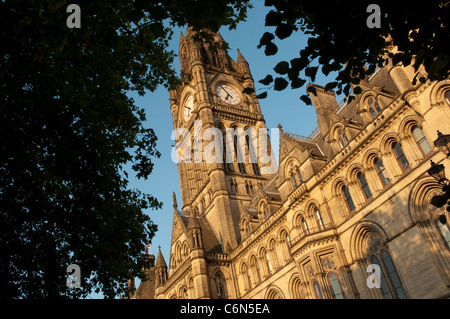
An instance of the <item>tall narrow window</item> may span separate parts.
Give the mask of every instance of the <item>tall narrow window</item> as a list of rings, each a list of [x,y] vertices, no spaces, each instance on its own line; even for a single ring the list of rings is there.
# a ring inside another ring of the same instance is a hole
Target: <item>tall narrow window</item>
[[[364,174],[360,172],[358,172],[357,176],[362,190],[365,196],[367,200],[368,199],[373,196],[372,195],[366,179]]]
[[[331,289],[334,299],[344,299],[344,295],[339,281],[337,275],[333,273],[332,272],[329,276],[329,280],[331,288]]]
[[[246,234],[247,237],[250,236],[251,232],[251,228],[250,224],[248,220],[246,220],[244,224],[244,227]]]
[[[323,218],[322,218],[320,210],[317,208],[315,208],[315,214],[316,220],[320,230],[324,230],[325,228],[324,221],[323,223]]]
[[[339,128],[337,132],[339,144],[341,148],[343,148],[348,144],[349,140],[345,132],[340,128]]]
[[[406,294],[402,286],[402,284],[399,278],[389,253],[385,250],[382,254],[382,259],[387,272],[387,276],[390,280],[395,292],[396,292],[397,298],[402,299],[407,299]]]
[[[273,269],[269,254],[269,252],[267,251],[265,251],[265,255],[268,268],[269,274],[270,275],[272,273]]]
[[[400,144],[396,142],[395,141],[392,145],[392,148],[397,159],[403,171],[404,171],[410,167],[410,165],[404,153]]]
[[[379,266],[380,270],[380,286],[382,294],[384,299],[393,299],[393,295],[392,294],[389,286],[386,280],[386,278],[380,262],[377,256],[372,256],[371,261],[372,264],[375,264]]]
[[[375,108],[378,113],[381,113],[381,109],[380,105],[378,101],[375,101]]]
[[[248,290],[252,288],[250,276],[248,269],[248,267],[246,263],[245,262],[242,266],[242,272],[241,272],[243,276],[245,287],[246,291],[248,288]]]
[[[247,149],[248,147],[249,153],[249,159],[252,165],[253,171],[256,176],[260,176],[260,169],[257,160],[256,153],[253,142],[251,141],[250,140],[248,135],[246,135]]]
[[[348,144],[349,140],[345,132],[343,134],[343,139],[345,144]]]
[[[382,111],[379,102],[372,97],[369,97],[368,102],[369,107],[369,111],[372,117],[372,118],[376,118],[381,112]]]
[[[291,171],[291,180],[294,188],[295,190],[298,186],[297,181],[295,176]]]
[[[258,265],[257,258],[254,256],[252,256],[250,260],[250,268],[252,269],[252,273],[254,278],[254,283],[257,284],[260,282],[260,273]]]
[[[227,297],[227,293],[226,284],[223,274],[219,272],[216,276],[217,293],[219,298],[225,298]]]
[[[246,192],[249,196],[250,194],[250,188],[248,182],[249,181],[245,181],[245,184]]]
[[[355,206],[354,204],[348,188],[348,187],[344,185],[342,188],[342,191],[346,202],[349,210],[351,212],[355,210]]]
[[[381,292],[384,299],[406,299],[407,297],[390,255],[386,249],[383,249],[381,238],[377,233],[371,232],[366,239],[366,249],[368,256],[368,261],[372,264],[379,266],[380,273],[379,281],[380,279]]]
[[[302,225],[303,231],[305,235],[309,235],[310,233],[309,227],[307,222],[305,218],[302,218]]]
[[[412,134],[415,140],[419,146],[424,155],[428,154],[432,149],[422,130],[419,126],[416,125],[412,127]]]
[[[448,219],[447,222],[444,224],[442,223],[438,217],[436,220],[436,225],[438,228],[444,240],[447,247],[448,248],[450,249],[450,231],[449,227],[450,227]]]
[[[320,287],[318,281],[314,281],[313,287],[314,287],[315,294],[317,299],[323,299],[323,298]]]
[[[446,103],[450,106],[450,90],[449,90],[445,92],[445,99]]]
[[[262,212],[265,220],[267,220],[268,219],[270,215],[270,211],[268,206],[266,202],[264,202],[262,206]]]
[[[297,176],[298,178],[300,183],[304,182],[303,181],[303,179],[299,168],[296,169]]]
[[[221,130],[222,131],[223,141],[223,147],[222,151],[223,159],[223,166],[225,170],[225,171],[232,172],[234,171],[233,167],[233,163],[228,163],[226,159],[227,150],[226,145],[227,145],[226,142],[227,141],[226,134],[225,132]]]
[[[236,134],[234,137],[234,148],[238,165],[239,172],[242,173],[246,173],[245,168],[245,158],[241,151],[241,149],[238,143],[238,138]]]
[[[385,168],[381,159],[377,158],[375,158],[374,162],[376,170],[383,184],[383,186],[389,184],[390,182],[390,180],[387,175]]]

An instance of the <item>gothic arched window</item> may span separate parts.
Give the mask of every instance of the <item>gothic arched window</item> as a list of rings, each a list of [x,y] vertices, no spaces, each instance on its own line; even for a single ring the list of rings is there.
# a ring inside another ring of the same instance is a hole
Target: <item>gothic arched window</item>
[[[250,259],[250,267],[252,276],[254,280],[252,281],[256,284],[260,282],[260,272],[256,256],[253,255]]]
[[[328,279],[331,289],[332,294],[335,300],[336,299],[344,299],[344,295],[342,290],[341,285],[337,276],[335,273],[331,272],[328,277]]]
[[[337,132],[337,136],[339,143],[340,147],[343,148],[349,143],[349,140],[346,134],[342,128],[339,128]]]
[[[348,187],[344,185],[343,187],[342,185],[342,191],[345,201],[350,212],[353,212],[355,209],[356,208],[354,204],[350,193]]]
[[[252,288],[251,283],[250,276],[248,271],[248,267],[246,263],[243,263],[241,267],[241,273],[244,283],[244,290],[249,290]]]
[[[294,174],[291,174],[291,178],[292,184],[294,187],[295,190],[298,186],[296,178]]]
[[[390,180],[388,176],[387,175],[385,168],[381,159],[377,158],[375,158],[374,161],[375,168],[378,175],[383,185],[384,186],[390,183]]]
[[[376,118],[381,112],[381,107],[378,101],[372,97],[369,97],[367,101],[369,107],[369,111],[372,117],[372,118]]]
[[[323,299],[323,298],[320,286],[317,280],[315,280],[313,284],[315,294],[317,299]]]
[[[301,221],[303,231],[305,235],[309,235],[310,233],[309,226],[305,218],[303,217]]]
[[[357,177],[359,181],[360,186],[364,194],[366,199],[368,199],[373,196],[371,192],[364,174],[360,172],[358,172]]]
[[[266,202],[264,201],[261,206],[261,212],[263,216],[264,220],[267,220],[268,219],[270,215],[270,211],[268,206]]]
[[[237,135],[234,135],[234,148],[238,165],[239,172],[242,173],[246,173],[245,166],[245,158],[243,154],[242,153],[241,148],[238,142],[238,138]]]
[[[410,165],[406,157],[400,144],[396,142],[395,141],[392,145],[392,148],[396,158],[400,166],[403,171],[407,170],[410,166]]]
[[[385,299],[406,299],[407,297],[402,284],[389,253],[385,248],[383,248],[380,236],[376,233],[372,232],[366,237],[366,252],[369,257],[370,264],[378,265],[380,270],[380,286],[382,294]]]
[[[246,140],[247,146],[249,153],[249,158],[251,165],[252,163],[253,172],[256,176],[260,176],[260,169],[258,163],[253,141],[250,141],[250,139],[248,135],[246,135]]]
[[[447,90],[444,95],[444,97],[446,102],[450,107],[450,90]]]
[[[233,172],[234,170],[233,163],[227,162],[227,136],[225,130],[222,128],[220,128],[220,129],[222,133],[223,140],[222,147],[223,165],[225,171],[229,172]]]
[[[419,146],[421,150],[424,155],[428,154],[432,149],[422,130],[418,125],[414,125],[411,130],[412,132],[412,134],[415,140]]]
[[[443,224],[440,218],[437,218],[435,221],[436,225],[440,232],[442,237],[445,242],[446,246],[450,249],[450,227],[448,219],[447,221],[444,225],[444,222]]]
[[[314,207],[314,214],[320,231],[325,229],[325,225],[320,211],[318,208]]]
[[[217,272],[215,280],[217,289],[217,294],[219,298],[226,298],[228,294],[227,293],[226,282],[224,277],[222,273],[221,272]]]
[[[296,169],[297,176],[298,178],[300,183],[304,182],[303,181],[303,179],[299,168]]]

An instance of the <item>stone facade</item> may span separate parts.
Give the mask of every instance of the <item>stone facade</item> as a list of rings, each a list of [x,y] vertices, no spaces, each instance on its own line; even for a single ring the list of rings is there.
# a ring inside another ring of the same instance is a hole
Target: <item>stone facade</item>
[[[433,145],[438,130],[445,134],[450,134],[450,81],[418,83],[413,86],[414,70],[400,65],[387,65],[360,83],[363,92],[346,105],[338,105],[334,93],[314,84],[316,95],[310,93],[317,114],[318,130],[313,136],[305,137],[286,132],[279,125],[280,139],[279,167],[269,174],[262,173],[271,163],[263,162],[251,163],[250,158],[260,151],[259,143],[252,154],[249,139],[224,139],[223,148],[235,151],[243,141],[246,163],[208,163],[204,160],[178,164],[181,193],[181,209],[174,196],[173,234],[168,268],[160,251],[155,266],[150,271],[154,277],[154,298],[448,298],[450,294],[450,232],[448,226],[440,224],[437,218],[446,211],[430,206],[430,198],[441,190],[438,183],[427,174],[431,160],[445,165],[449,176],[450,160]],[[228,128],[255,129],[260,140],[260,128],[267,128],[255,94],[242,94],[244,87],[255,88],[249,65],[240,52],[235,62],[222,48],[212,51],[192,39],[193,32],[189,30],[180,38],[180,59],[184,83],[169,93],[174,128],[186,128],[191,135],[179,138],[192,145],[191,156],[197,147],[205,147],[207,142],[197,145],[192,139],[195,130],[202,132],[209,128],[218,128],[225,133]],[[148,298],[150,294],[141,286],[134,298]],[[369,266],[376,264],[381,271],[375,281]],[[211,34],[219,45],[222,40],[219,34]],[[369,288],[377,283],[381,284],[381,288]]]

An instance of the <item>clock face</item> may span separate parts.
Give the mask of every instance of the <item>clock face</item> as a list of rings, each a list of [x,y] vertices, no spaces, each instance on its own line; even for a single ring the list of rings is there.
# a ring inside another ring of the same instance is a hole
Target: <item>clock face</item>
[[[219,97],[225,102],[232,105],[235,105],[240,103],[240,96],[238,92],[234,88],[227,84],[219,84],[216,88],[216,92]]]
[[[194,110],[194,99],[192,95],[190,95],[186,101],[183,110],[184,120],[187,121],[191,118],[193,110]]]

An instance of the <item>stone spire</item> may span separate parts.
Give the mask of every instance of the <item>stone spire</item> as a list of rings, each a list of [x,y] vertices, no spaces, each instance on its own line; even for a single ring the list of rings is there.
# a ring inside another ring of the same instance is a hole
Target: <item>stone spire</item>
[[[166,282],[167,278],[167,266],[161,251],[161,247],[159,245],[158,248],[158,253],[155,266],[156,280],[156,286],[158,287],[162,285]]]

